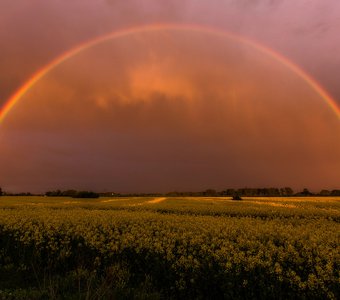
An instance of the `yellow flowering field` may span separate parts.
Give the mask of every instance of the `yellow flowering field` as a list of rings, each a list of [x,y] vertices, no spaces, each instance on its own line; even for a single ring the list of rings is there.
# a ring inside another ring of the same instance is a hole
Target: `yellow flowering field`
[[[234,201],[226,197],[175,198],[157,197],[78,199],[62,197],[5,197],[0,197],[0,299],[338,299],[340,294],[340,198],[245,198],[241,201]]]

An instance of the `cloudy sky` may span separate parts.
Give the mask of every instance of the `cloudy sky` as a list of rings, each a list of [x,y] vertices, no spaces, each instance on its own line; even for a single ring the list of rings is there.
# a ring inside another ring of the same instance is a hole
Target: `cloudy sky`
[[[171,1],[133,0],[120,1],[112,0],[30,0],[1,0],[0,8],[0,105],[4,105],[15,91],[37,71],[57,57],[80,44],[106,34],[133,27],[138,28],[152,24],[177,24],[176,29],[169,28],[135,33],[100,43],[60,64],[33,86],[17,103],[0,125],[0,184],[5,190],[39,192],[57,188],[77,188],[123,192],[219,189],[231,187],[288,186],[298,189],[305,187],[316,190],[323,188],[340,188],[340,132],[339,119],[319,93],[289,66],[255,45],[262,45],[289,59],[322,86],[340,106],[340,2],[336,0],[261,0],[175,0]],[[224,36],[202,30],[190,30],[182,24],[192,24],[234,34]],[[255,43],[249,44],[232,36],[240,36]]]

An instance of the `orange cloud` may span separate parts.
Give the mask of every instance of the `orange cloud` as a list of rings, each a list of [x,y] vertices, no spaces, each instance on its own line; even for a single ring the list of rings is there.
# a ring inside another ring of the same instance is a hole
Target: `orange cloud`
[[[18,181],[22,189],[33,187],[37,189],[54,186],[83,187],[121,191],[167,191],[175,189],[202,189],[207,187],[222,188],[229,186],[308,186],[313,188],[336,187],[340,165],[340,126],[335,114],[324,101],[306,82],[290,69],[272,58],[229,39],[216,38],[205,33],[173,32],[150,32],[111,41],[88,50],[59,66],[38,83],[24,96],[2,124],[1,138],[0,162],[6,172],[1,174],[0,180],[6,187]]]

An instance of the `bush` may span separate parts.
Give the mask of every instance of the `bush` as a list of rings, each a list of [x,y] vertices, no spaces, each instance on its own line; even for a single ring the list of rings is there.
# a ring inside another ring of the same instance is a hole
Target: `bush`
[[[243,199],[237,194],[233,196],[232,200],[238,200],[239,201]]]

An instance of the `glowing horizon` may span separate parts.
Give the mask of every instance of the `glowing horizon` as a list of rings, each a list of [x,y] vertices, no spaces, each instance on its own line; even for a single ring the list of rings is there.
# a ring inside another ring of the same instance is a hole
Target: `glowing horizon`
[[[149,25],[124,29],[116,31],[103,35],[80,44],[65,52],[37,71],[6,101],[0,112],[0,125],[11,110],[25,94],[29,90],[48,73],[64,62],[84,51],[107,41],[135,34],[146,32],[151,32],[167,30],[186,31],[200,32],[235,40],[243,44],[254,48],[274,59],[291,70],[306,82],[327,104],[334,113],[338,120],[340,120],[340,107],[322,86],[316,80],[297,65],[281,54],[257,42],[236,34],[205,26],[189,24],[152,24],[154,25]]]

